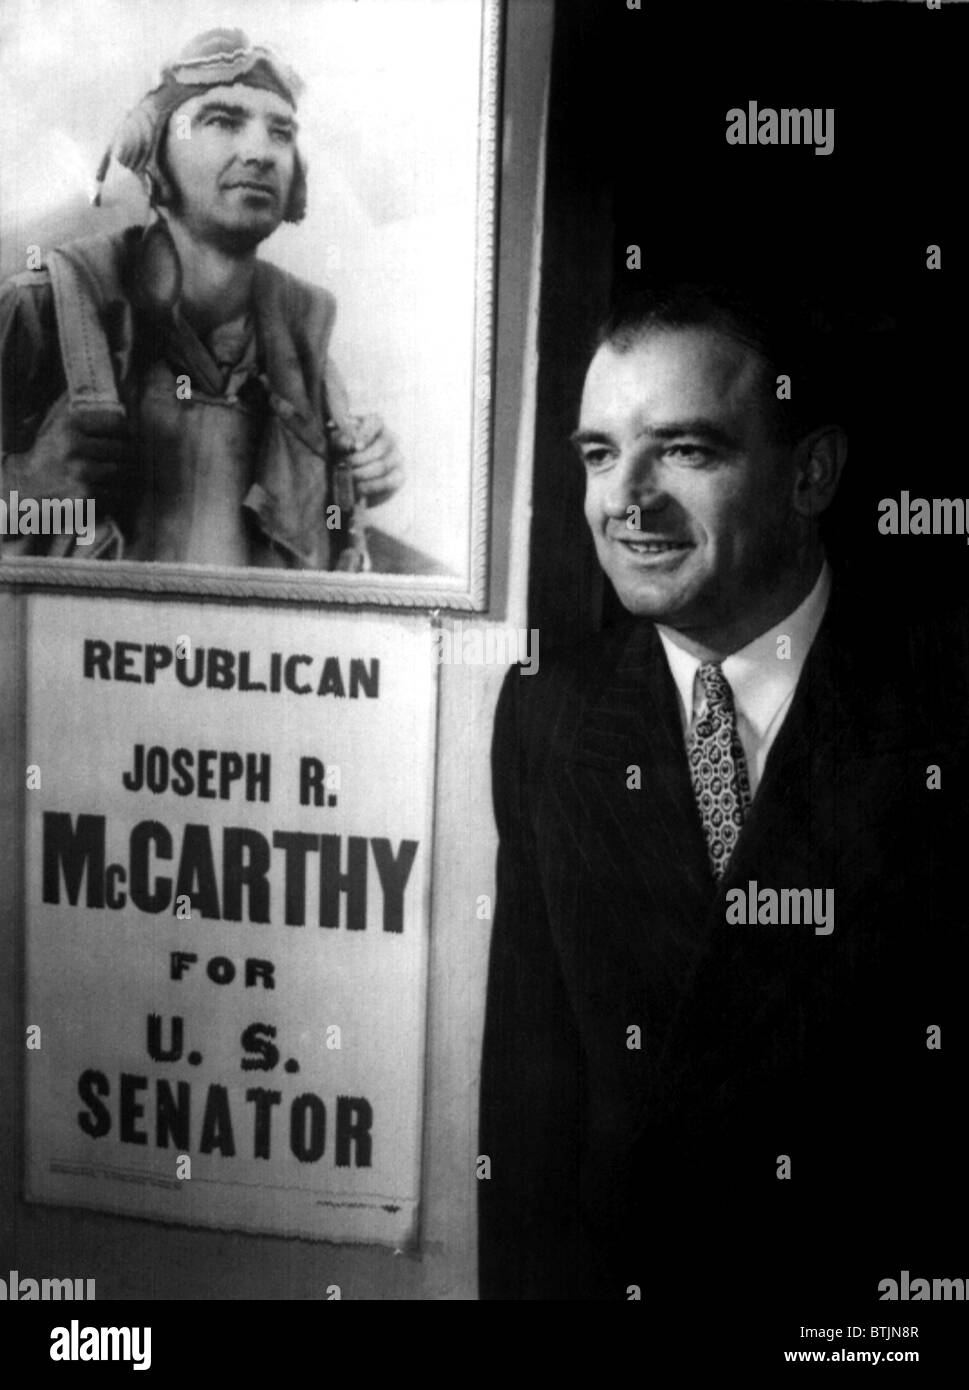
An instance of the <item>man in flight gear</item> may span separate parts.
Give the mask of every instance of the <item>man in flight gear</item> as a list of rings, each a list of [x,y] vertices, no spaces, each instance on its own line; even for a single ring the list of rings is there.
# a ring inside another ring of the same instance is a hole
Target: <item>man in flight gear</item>
[[[427,572],[436,562],[365,525],[365,508],[390,498],[404,478],[396,443],[378,416],[353,416],[328,351],[336,310],[334,296],[258,258],[256,249],[283,221],[300,222],[306,211],[306,165],[297,144],[296,106],[303,84],[270,48],[255,46],[238,30],[216,29],[192,40],[123,123],[98,172],[99,190],[112,156],[144,181],[153,213],[147,226],[77,240],[49,253],[44,268],[17,274],[0,289],[0,344],[3,386],[3,498],[93,498],[97,523],[93,544],[78,546],[75,536],[23,536],[3,541],[5,556],[37,554],[259,567]]]

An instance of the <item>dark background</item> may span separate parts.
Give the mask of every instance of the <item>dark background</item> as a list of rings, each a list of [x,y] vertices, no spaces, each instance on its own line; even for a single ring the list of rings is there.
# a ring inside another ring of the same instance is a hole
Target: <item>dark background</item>
[[[826,540],[840,577],[871,604],[872,619],[902,620],[965,600],[969,547],[965,536],[882,536],[877,530],[879,500],[890,496],[969,497],[969,440],[966,429],[967,214],[964,176],[969,5],[947,3],[936,13],[921,3],[784,3],[700,6],[643,0],[642,11],[629,11],[624,0],[560,0],[557,7],[548,137],[529,612],[547,652],[625,616],[599,566],[582,511],[583,472],[569,444],[596,328],[613,300],[655,278],[721,281],[753,288],[780,304],[808,300],[823,308],[832,323],[831,350],[845,370],[842,421],[849,434],[849,460],[837,501],[826,521]],[[814,1250],[791,1253],[819,1269],[816,1304],[801,1300],[780,1317],[768,1315],[766,1288],[784,1285],[784,1270],[763,1270],[759,1282],[731,1288],[696,1285],[682,1292],[682,1318],[655,1330],[695,1357],[729,1326],[748,1358],[773,1335],[778,1346],[809,1346],[792,1335],[798,1324],[843,1326],[856,1315],[828,1296],[823,1274],[856,1257],[851,1210],[836,1211]],[[760,108],[835,108],[835,150],[825,157],[808,147],[726,144],[726,111],[754,99]],[[947,1304],[878,1303],[864,1308],[866,1322],[921,1326],[923,1361],[938,1364],[943,1338],[962,1322],[958,1308]],[[913,1190],[898,1193],[899,1211],[916,1212],[925,1195]],[[626,270],[626,247],[640,245],[644,271]],[[934,242],[942,249],[942,270],[926,269],[926,247]]]
[[[594,330],[615,295],[655,277],[718,280],[750,286],[780,303],[805,297],[823,306],[833,323],[832,350],[848,367],[843,421],[850,435],[849,460],[839,498],[827,522],[830,550],[854,586],[870,590],[873,603],[893,603],[895,595],[931,605],[964,591],[969,552],[964,536],[882,536],[877,532],[878,501],[908,489],[913,497],[969,497],[965,416],[966,203],[965,194],[965,55],[969,48],[969,5],[947,4],[938,13],[919,3],[785,3],[701,6],[644,3],[641,11],[629,11],[624,0],[570,0],[557,6],[549,133],[529,618],[548,647],[568,643],[623,614],[601,575],[582,513],[582,473],[569,446]],[[835,108],[833,153],[817,156],[811,146],[732,146],[725,143],[726,111],[754,99],[760,107]],[[942,270],[926,269],[926,247],[935,242],[942,249]],[[643,271],[626,270],[626,247],[641,246]]]

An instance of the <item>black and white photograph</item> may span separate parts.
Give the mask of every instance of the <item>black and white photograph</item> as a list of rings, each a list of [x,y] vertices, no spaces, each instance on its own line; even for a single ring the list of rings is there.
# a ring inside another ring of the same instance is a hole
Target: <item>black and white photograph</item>
[[[944,0],[794,0],[683,8],[646,0],[112,0],[11,0],[0,20],[0,353],[3,451],[0,496],[0,917],[6,949],[0,1028],[0,1318],[29,1366],[71,1361],[180,1374],[183,1326],[199,1327],[199,1368],[277,1377],[305,1338],[305,1302],[622,1303],[608,1346],[663,1385],[710,1372],[777,1384],[794,1364],[931,1366],[940,1385],[956,1378],[969,1285],[969,1231],[962,1170],[969,1049],[964,859],[969,838],[969,498],[963,471],[967,216],[961,183],[962,79],[969,7]],[[272,1329],[239,1340],[237,1302],[272,1302]],[[368,1331],[388,1359],[402,1348],[378,1309]]]
[[[5,527],[1,579],[18,559],[112,561],[95,569],[34,564],[14,571],[60,583],[125,586],[145,591],[235,593],[480,608],[485,580],[491,363],[499,10],[495,0],[336,0],[331,4],[242,0],[238,27],[224,25],[222,3],[143,5],[134,0],[13,2],[5,8],[2,237]]]

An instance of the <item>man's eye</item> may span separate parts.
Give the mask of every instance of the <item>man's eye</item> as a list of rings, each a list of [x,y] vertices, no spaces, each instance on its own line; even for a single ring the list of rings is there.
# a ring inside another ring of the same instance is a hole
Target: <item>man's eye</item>
[[[688,443],[670,445],[666,452],[684,461],[700,463],[708,461],[714,454],[714,450],[708,447]]]
[[[238,119],[225,114],[217,113],[210,116],[207,123],[216,125],[226,129],[237,129],[240,123]]]
[[[582,450],[582,460],[585,466],[591,470],[603,467],[609,462],[612,456],[611,451],[605,448],[589,448]]]
[[[291,130],[280,128],[271,131],[271,136],[274,140],[283,145],[289,145],[293,143],[294,136]]]

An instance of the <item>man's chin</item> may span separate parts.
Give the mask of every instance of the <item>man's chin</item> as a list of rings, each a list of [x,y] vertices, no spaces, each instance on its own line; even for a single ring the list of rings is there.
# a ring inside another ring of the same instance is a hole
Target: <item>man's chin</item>
[[[656,582],[641,581],[634,583],[617,581],[616,576],[611,576],[613,586],[622,605],[634,616],[646,618],[657,623],[673,625],[689,611],[689,595]]]
[[[211,241],[227,254],[238,255],[247,254],[273,233],[279,225],[280,219],[274,215],[269,217],[248,218],[244,221],[220,224],[214,231]]]

